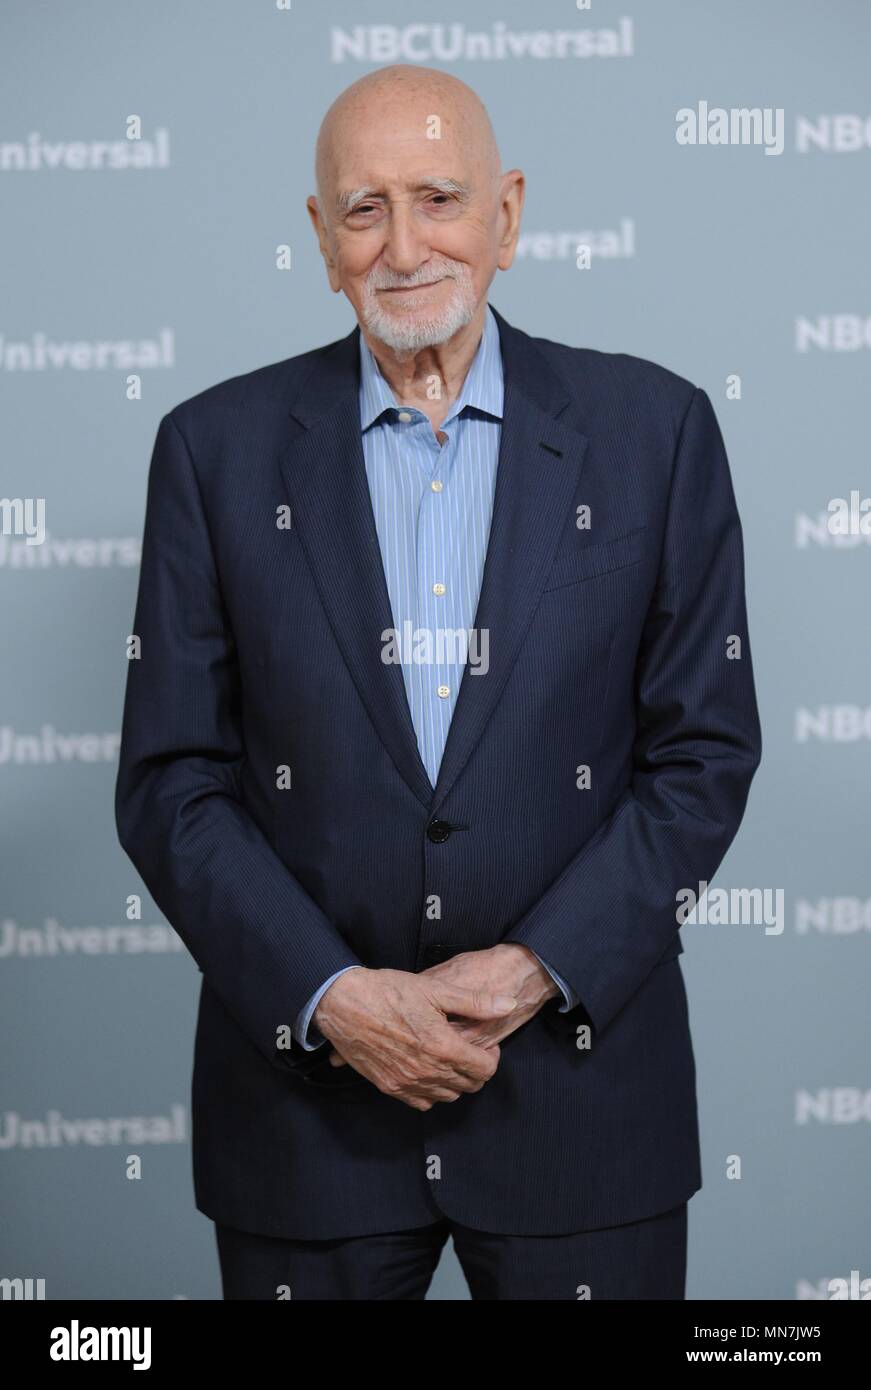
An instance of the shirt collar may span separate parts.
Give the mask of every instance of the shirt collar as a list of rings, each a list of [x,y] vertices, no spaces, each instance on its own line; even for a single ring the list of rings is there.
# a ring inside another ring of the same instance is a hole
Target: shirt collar
[[[503,414],[504,380],[498,326],[489,304],[486,309],[482,336],[459,395],[452,405],[443,424],[448,425],[468,404],[500,420]],[[360,384],[359,397],[361,428],[364,432],[387,409],[394,410],[400,408],[361,331],[359,336],[360,354]]]

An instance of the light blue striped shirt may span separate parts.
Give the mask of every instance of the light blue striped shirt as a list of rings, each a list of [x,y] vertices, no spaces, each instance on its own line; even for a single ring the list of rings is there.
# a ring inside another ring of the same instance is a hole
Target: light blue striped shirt
[[[469,679],[485,679],[487,648],[478,645],[473,631],[491,522],[503,415],[504,383],[498,325],[488,305],[481,339],[463,385],[439,428],[446,441],[440,445],[428,416],[415,408],[398,404],[361,332],[360,337],[360,414],[364,460],[396,635],[395,653],[400,657],[410,712],[424,766],[435,787],[468,651]],[[308,1023],[323,993],[343,971],[338,971],[318,990],[298,1017],[293,1034],[308,1051],[324,1040],[307,1041]],[[544,963],[565,997],[564,1012],[578,1002],[570,987]],[[481,675],[470,669],[480,662]]]

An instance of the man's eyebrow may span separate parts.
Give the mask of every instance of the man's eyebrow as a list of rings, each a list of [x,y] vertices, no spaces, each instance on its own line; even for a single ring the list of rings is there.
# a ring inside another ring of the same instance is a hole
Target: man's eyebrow
[[[462,199],[468,198],[470,191],[468,187],[453,179],[437,176],[432,176],[418,181],[409,187],[411,192],[419,192],[431,189],[447,194],[454,195]],[[336,200],[337,210],[340,215],[348,212],[355,204],[368,198],[384,196],[381,190],[371,185],[339,193]]]

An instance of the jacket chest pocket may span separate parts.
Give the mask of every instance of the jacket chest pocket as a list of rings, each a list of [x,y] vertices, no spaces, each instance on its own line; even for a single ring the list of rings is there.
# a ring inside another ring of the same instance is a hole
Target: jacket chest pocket
[[[640,526],[620,536],[591,543],[579,543],[573,548],[569,543],[562,547],[549,574],[544,592],[589,580],[636,563],[643,557],[646,526]]]

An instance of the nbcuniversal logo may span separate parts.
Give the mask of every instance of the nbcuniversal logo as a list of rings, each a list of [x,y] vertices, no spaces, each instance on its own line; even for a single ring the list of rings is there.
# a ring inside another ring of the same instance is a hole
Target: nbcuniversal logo
[[[400,26],[393,24],[357,25],[350,29],[333,26],[331,31],[330,60],[334,64],[349,61],[365,63],[417,63],[467,61],[547,60],[630,57],[634,55],[634,21],[628,17],[620,17],[612,27],[582,27],[547,31],[511,29],[504,21],[496,21],[487,29],[471,30],[462,22],[428,24],[422,23]],[[590,9],[589,2],[576,7]]]
[[[840,743],[853,743],[865,739],[871,739],[871,707],[844,705],[820,705],[815,711],[802,706],[795,712],[794,736],[797,743],[806,743],[813,739],[823,742]]]
[[[815,1093],[802,1089],[795,1093],[795,1124],[804,1125],[812,1121],[823,1124],[851,1124],[864,1121],[871,1122],[871,1091],[853,1087],[819,1088]]]

